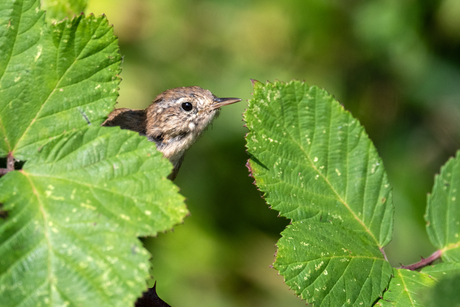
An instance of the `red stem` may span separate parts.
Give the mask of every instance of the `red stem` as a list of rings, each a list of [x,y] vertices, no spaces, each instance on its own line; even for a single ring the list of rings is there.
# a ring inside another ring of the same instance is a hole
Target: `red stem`
[[[10,153],[9,151],[7,159],[7,172],[12,171],[14,171],[14,158],[11,151]]]
[[[14,171],[14,164],[15,160],[11,152],[9,152],[7,158],[7,167],[5,168],[0,168],[0,176],[2,176],[11,171]]]
[[[437,250],[431,255],[427,258],[423,258],[418,262],[407,266],[403,265],[401,265],[401,268],[404,269],[412,270],[416,270],[420,268],[424,267],[430,264],[441,257],[442,253],[442,251],[441,250]]]
[[[384,257],[385,260],[388,261],[387,257],[383,248],[382,246],[381,248],[379,248]]]

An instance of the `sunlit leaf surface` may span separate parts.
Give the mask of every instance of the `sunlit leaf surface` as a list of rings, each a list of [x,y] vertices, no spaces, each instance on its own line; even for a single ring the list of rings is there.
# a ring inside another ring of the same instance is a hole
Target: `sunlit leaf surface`
[[[293,221],[293,225],[283,232],[275,265],[285,278],[287,284],[305,299],[316,306],[333,306],[352,303],[368,305],[376,300],[388,284],[391,274],[391,268],[379,249],[388,243],[392,235],[393,215],[392,194],[382,162],[362,126],[327,92],[298,81],[287,82],[264,83],[254,82],[254,96],[244,117],[250,132],[247,137],[247,146],[250,157],[248,165],[250,171],[268,204]],[[322,270],[326,270],[328,275],[321,275]],[[342,254],[350,252],[346,257]]]
[[[27,162],[22,170],[9,173],[0,180],[0,201],[9,217],[0,221],[0,306],[130,306],[146,287],[149,265],[149,256],[136,236],[153,235],[171,228],[182,220],[187,213],[183,200],[173,183],[165,178],[171,170],[171,165],[155,148],[151,142],[133,132],[114,128],[90,127],[58,137],[43,147],[38,157]]]
[[[394,269],[394,276],[391,280],[388,290],[384,294],[383,298],[379,300],[376,306],[395,307],[404,307],[409,306],[414,307],[418,306],[419,307],[425,306],[422,299],[422,295],[431,287],[435,285],[435,280],[427,274],[403,269]]]
[[[333,220],[342,223],[346,227],[370,235],[378,246],[385,246],[391,238],[393,221],[393,210],[391,190],[381,160],[361,125],[329,94],[325,91],[297,81],[286,83],[279,82],[264,84],[256,82],[254,88],[254,96],[245,115],[245,119],[250,132],[247,137],[247,148],[251,156],[250,165],[257,184],[264,193],[266,201],[283,215],[295,221],[313,217]]]
[[[376,246],[365,238],[357,236],[351,231],[329,223],[325,223],[306,221],[292,223],[282,234],[283,236],[278,243],[278,255],[274,266],[285,278],[286,283],[300,296],[315,306],[370,306],[382,292],[388,284],[392,269]]]
[[[82,16],[50,25],[44,23],[44,12],[38,9],[39,0],[6,0],[0,2],[0,156],[5,156],[10,151],[16,159],[26,160],[33,156],[41,146],[51,139],[71,130],[87,126],[89,122],[94,125],[99,125],[112,108],[118,95],[117,88],[120,81],[119,77],[121,57],[118,51],[117,40],[105,17]]]

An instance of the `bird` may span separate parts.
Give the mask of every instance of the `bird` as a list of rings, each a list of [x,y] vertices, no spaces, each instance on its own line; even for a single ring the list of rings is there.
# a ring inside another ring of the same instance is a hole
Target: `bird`
[[[173,170],[167,179],[174,180],[177,175],[187,149],[192,146],[220,112],[221,107],[241,101],[239,98],[218,98],[209,91],[198,86],[190,86],[188,87],[180,87],[169,89],[159,94],[147,108],[143,110],[134,110],[126,108],[119,108],[115,109],[109,114],[107,120],[101,125],[110,127],[115,126],[137,132],[142,136],[146,136],[148,140],[155,143],[157,148],[173,165]]]

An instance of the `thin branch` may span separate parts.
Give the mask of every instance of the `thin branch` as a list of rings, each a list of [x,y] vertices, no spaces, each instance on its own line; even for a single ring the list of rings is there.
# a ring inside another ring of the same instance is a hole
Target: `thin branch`
[[[442,254],[442,250],[438,250],[435,252],[427,258],[423,258],[418,262],[407,266],[403,265],[401,265],[401,268],[404,269],[412,270],[416,270],[431,264],[432,263],[436,260],[440,258]]]

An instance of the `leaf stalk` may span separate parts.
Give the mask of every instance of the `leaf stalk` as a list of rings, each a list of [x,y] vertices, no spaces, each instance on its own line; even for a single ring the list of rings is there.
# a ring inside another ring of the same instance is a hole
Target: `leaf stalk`
[[[441,250],[437,250],[431,255],[427,258],[423,258],[418,262],[407,266],[403,265],[401,265],[401,269],[416,270],[422,268],[429,265],[441,257],[442,253],[442,251]]]

